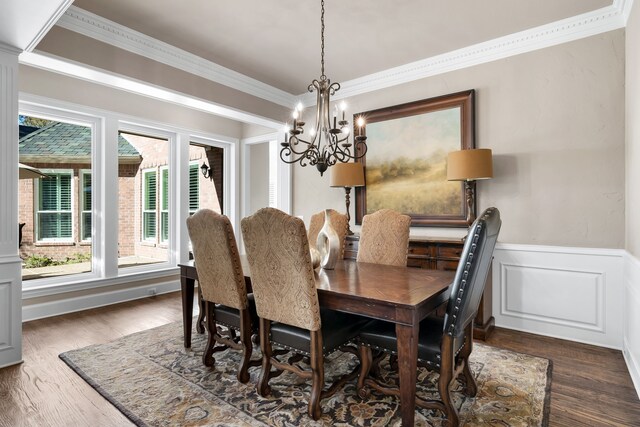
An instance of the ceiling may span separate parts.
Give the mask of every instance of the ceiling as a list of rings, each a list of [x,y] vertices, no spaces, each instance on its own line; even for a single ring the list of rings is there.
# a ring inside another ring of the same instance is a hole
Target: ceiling
[[[73,5],[293,94],[303,93],[311,80],[320,76],[320,1],[284,0],[239,0],[233,1],[185,0],[178,2],[174,0],[75,0]],[[341,82],[409,63],[612,5],[612,0],[444,0],[325,0],[325,73],[333,81]]]

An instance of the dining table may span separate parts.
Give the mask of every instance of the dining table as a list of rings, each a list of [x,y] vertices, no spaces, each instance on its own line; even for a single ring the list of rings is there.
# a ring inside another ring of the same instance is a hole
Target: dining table
[[[352,260],[339,260],[333,270],[320,269],[314,270],[319,303],[321,307],[364,316],[371,318],[395,323],[398,349],[397,360],[398,365],[400,408],[403,426],[413,426],[415,417],[415,408],[418,343],[420,322],[431,313],[448,300],[450,287],[456,272],[357,262]],[[195,282],[198,278],[194,260],[180,264],[184,331],[184,347],[189,348],[191,344],[194,292]],[[251,275],[248,263],[244,255],[241,259],[246,282],[250,290]],[[198,320],[197,331],[203,333],[202,315]]]

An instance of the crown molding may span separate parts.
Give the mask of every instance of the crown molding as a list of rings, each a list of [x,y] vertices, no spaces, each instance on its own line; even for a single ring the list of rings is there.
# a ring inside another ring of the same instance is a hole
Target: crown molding
[[[18,56],[20,64],[26,65],[68,76],[82,80],[122,90],[139,95],[167,102],[234,120],[246,123],[251,123],[275,129],[282,127],[282,123],[271,119],[236,109],[162,87],[121,75],[55,56],[38,52],[24,52]]]
[[[65,12],[70,7],[74,0],[63,0],[62,2],[52,15],[50,17],[33,39],[27,46],[24,50],[28,52],[34,51],[33,50],[42,39],[56,23]]]
[[[614,0],[611,6],[558,21],[442,54],[351,80],[342,82],[340,91],[333,96],[334,100],[342,99],[449,72],[474,66],[541,49],[625,27],[634,0]],[[305,93],[298,96],[305,106],[315,104],[315,95]]]
[[[634,0],[614,0],[610,6],[484,42],[340,83],[342,89],[332,98],[336,100],[358,95],[513,56],[549,47],[622,28],[626,25]],[[79,8],[71,5],[57,23],[61,27],[148,58],[289,108],[299,100],[306,106],[315,104],[315,94],[305,93],[296,96],[234,71]]]
[[[74,6],[70,6],[57,23],[58,26],[136,54],[204,78],[223,85],[289,108],[295,104],[296,97],[289,93],[237,72],[173,46]]]

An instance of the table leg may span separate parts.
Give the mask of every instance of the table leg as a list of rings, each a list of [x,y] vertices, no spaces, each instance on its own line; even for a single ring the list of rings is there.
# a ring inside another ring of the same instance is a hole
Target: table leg
[[[183,313],[184,347],[189,349],[191,346],[192,323],[193,309],[194,290],[195,280],[188,278],[181,274],[181,282],[182,304]]]
[[[415,417],[415,407],[417,372],[417,344],[419,333],[419,323],[414,324],[416,325],[411,326],[396,324],[396,330],[398,350],[398,360],[399,380],[402,426],[413,426]]]

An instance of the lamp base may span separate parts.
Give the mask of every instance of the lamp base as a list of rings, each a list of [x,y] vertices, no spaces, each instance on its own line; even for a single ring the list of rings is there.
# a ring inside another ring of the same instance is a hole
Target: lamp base
[[[351,187],[344,187],[345,191],[346,212],[347,218],[347,235],[354,235],[353,231],[350,228],[350,198]]]

